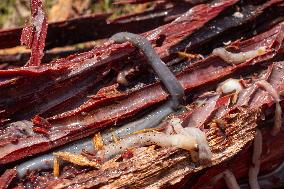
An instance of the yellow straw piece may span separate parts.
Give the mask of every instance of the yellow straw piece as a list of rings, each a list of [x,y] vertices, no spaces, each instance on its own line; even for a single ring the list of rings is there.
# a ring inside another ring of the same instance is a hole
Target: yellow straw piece
[[[159,128],[148,128],[140,130],[130,133],[129,135],[133,135],[142,133],[153,132],[160,132],[161,129]]]
[[[99,168],[100,166],[100,164],[94,161],[90,161],[89,159],[82,155],[74,154],[73,154],[69,152],[57,152],[53,154],[56,156],[56,157],[71,163],[82,166],[89,166]]]
[[[101,137],[100,131],[98,134],[97,132],[93,138],[93,142],[94,148],[98,150],[102,150],[104,145],[103,142],[102,135]]]
[[[187,59],[189,60],[198,58],[199,59],[204,59],[204,57],[200,54],[192,54],[184,52],[180,52],[182,51],[178,52],[177,53],[180,58]]]
[[[55,177],[58,177],[59,175],[59,161],[57,157],[54,157],[53,166],[53,173]]]

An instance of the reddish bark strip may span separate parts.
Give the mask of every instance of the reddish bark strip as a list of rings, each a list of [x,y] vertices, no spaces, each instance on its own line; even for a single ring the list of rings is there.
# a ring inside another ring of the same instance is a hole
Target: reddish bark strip
[[[31,0],[31,6],[32,22],[32,26],[26,26],[23,30],[21,38],[21,43],[27,45],[30,49],[31,47],[31,56],[29,61],[28,62],[27,66],[38,66],[41,64],[41,60],[43,56],[43,51],[45,46],[45,42],[47,31],[48,24],[47,22],[47,18],[44,12],[43,7],[41,0]]]

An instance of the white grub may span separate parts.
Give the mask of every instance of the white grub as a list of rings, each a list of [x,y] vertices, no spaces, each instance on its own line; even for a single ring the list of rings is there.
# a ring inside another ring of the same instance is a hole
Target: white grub
[[[281,130],[282,118],[282,111],[280,103],[280,97],[276,90],[275,90],[271,84],[264,80],[261,80],[256,82],[256,85],[263,88],[264,89],[274,98],[276,105],[275,115],[274,120],[274,127],[272,129],[271,133],[273,136],[277,135],[280,131]]]
[[[252,165],[250,166],[249,171],[249,184],[251,189],[260,189],[260,188],[257,177],[260,169],[260,161],[262,150],[262,136],[261,131],[257,129],[256,134],[253,145],[253,146]]]
[[[226,42],[223,42],[224,46],[225,44],[226,46],[231,44],[231,40],[230,40]]]
[[[171,119],[170,123],[173,127],[176,132],[176,133],[181,134],[188,137],[192,137],[196,140],[198,147],[198,158],[200,162],[205,163],[210,162],[212,158],[212,153],[210,149],[209,145],[204,132],[203,132],[198,128],[193,127],[189,127],[183,128],[182,126],[179,118],[174,118],[172,119]]]
[[[224,48],[217,48],[213,50],[212,54],[221,58],[225,61],[232,64],[236,64],[244,62],[248,60],[256,57],[261,55],[265,53],[265,47],[260,47],[257,49],[245,52],[235,53],[230,52],[228,51]]]
[[[245,88],[243,86],[239,79],[234,79],[230,78],[219,84],[216,91],[219,92],[223,94],[229,94],[234,92],[238,93]]]
[[[97,152],[96,156],[101,159],[106,161],[107,160],[118,154],[120,154],[126,150],[135,147],[139,147],[153,145],[157,145],[163,147],[176,147],[184,149],[190,151],[196,150],[197,149],[197,145],[196,140],[192,137],[185,136],[180,134],[169,135],[169,134],[153,132],[148,132],[146,133],[141,133],[133,135],[130,135],[120,140],[118,144],[116,144],[112,143],[106,146],[104,146],[104,149]]]
[[[239,18],[243,18],[245,16],[240,12],[235,12],[233,15],[234,17]]]
[[[133,67],[135,68],[129,67],[127,67],[125,68],[118,73],[117,78],[117,83],[121,84],[119,85],[127,86],[129,85],[129,81],[127,80],[127,76],[133,74],[137,71],[139,71],[138,67]]]
[[[240,189],[240,186],[238,184],[236,179],[234,175],[230,170],[226,169],[225,171],[217,175],[212,179],[212,183],[214,184],[218,182],[221,178],[224,178],[225,181],[228,189]]]
[[[122,71],[118,73],[117,78],[117,83],[121,84],[119,85],[128,86],[129,84],[129,82],[126,78],[126,73],[123,71]]]

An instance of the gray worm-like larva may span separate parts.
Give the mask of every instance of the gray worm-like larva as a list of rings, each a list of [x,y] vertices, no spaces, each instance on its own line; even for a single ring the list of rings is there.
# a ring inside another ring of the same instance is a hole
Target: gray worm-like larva
[[[117,43],[120,43],[129,42],[143,52],[146,57],[148,62],[157,74],[159,78],[168,91],[171,96],[172,108],[176,110],[180,105],[183,100],[184,94],[184,89],[171,71],[166,65],[160,58],[153,48],[150,42],[145,38],[139,35],[131,33],[125,32],[121,32],[111,36],[113,37],[109,38]]]

